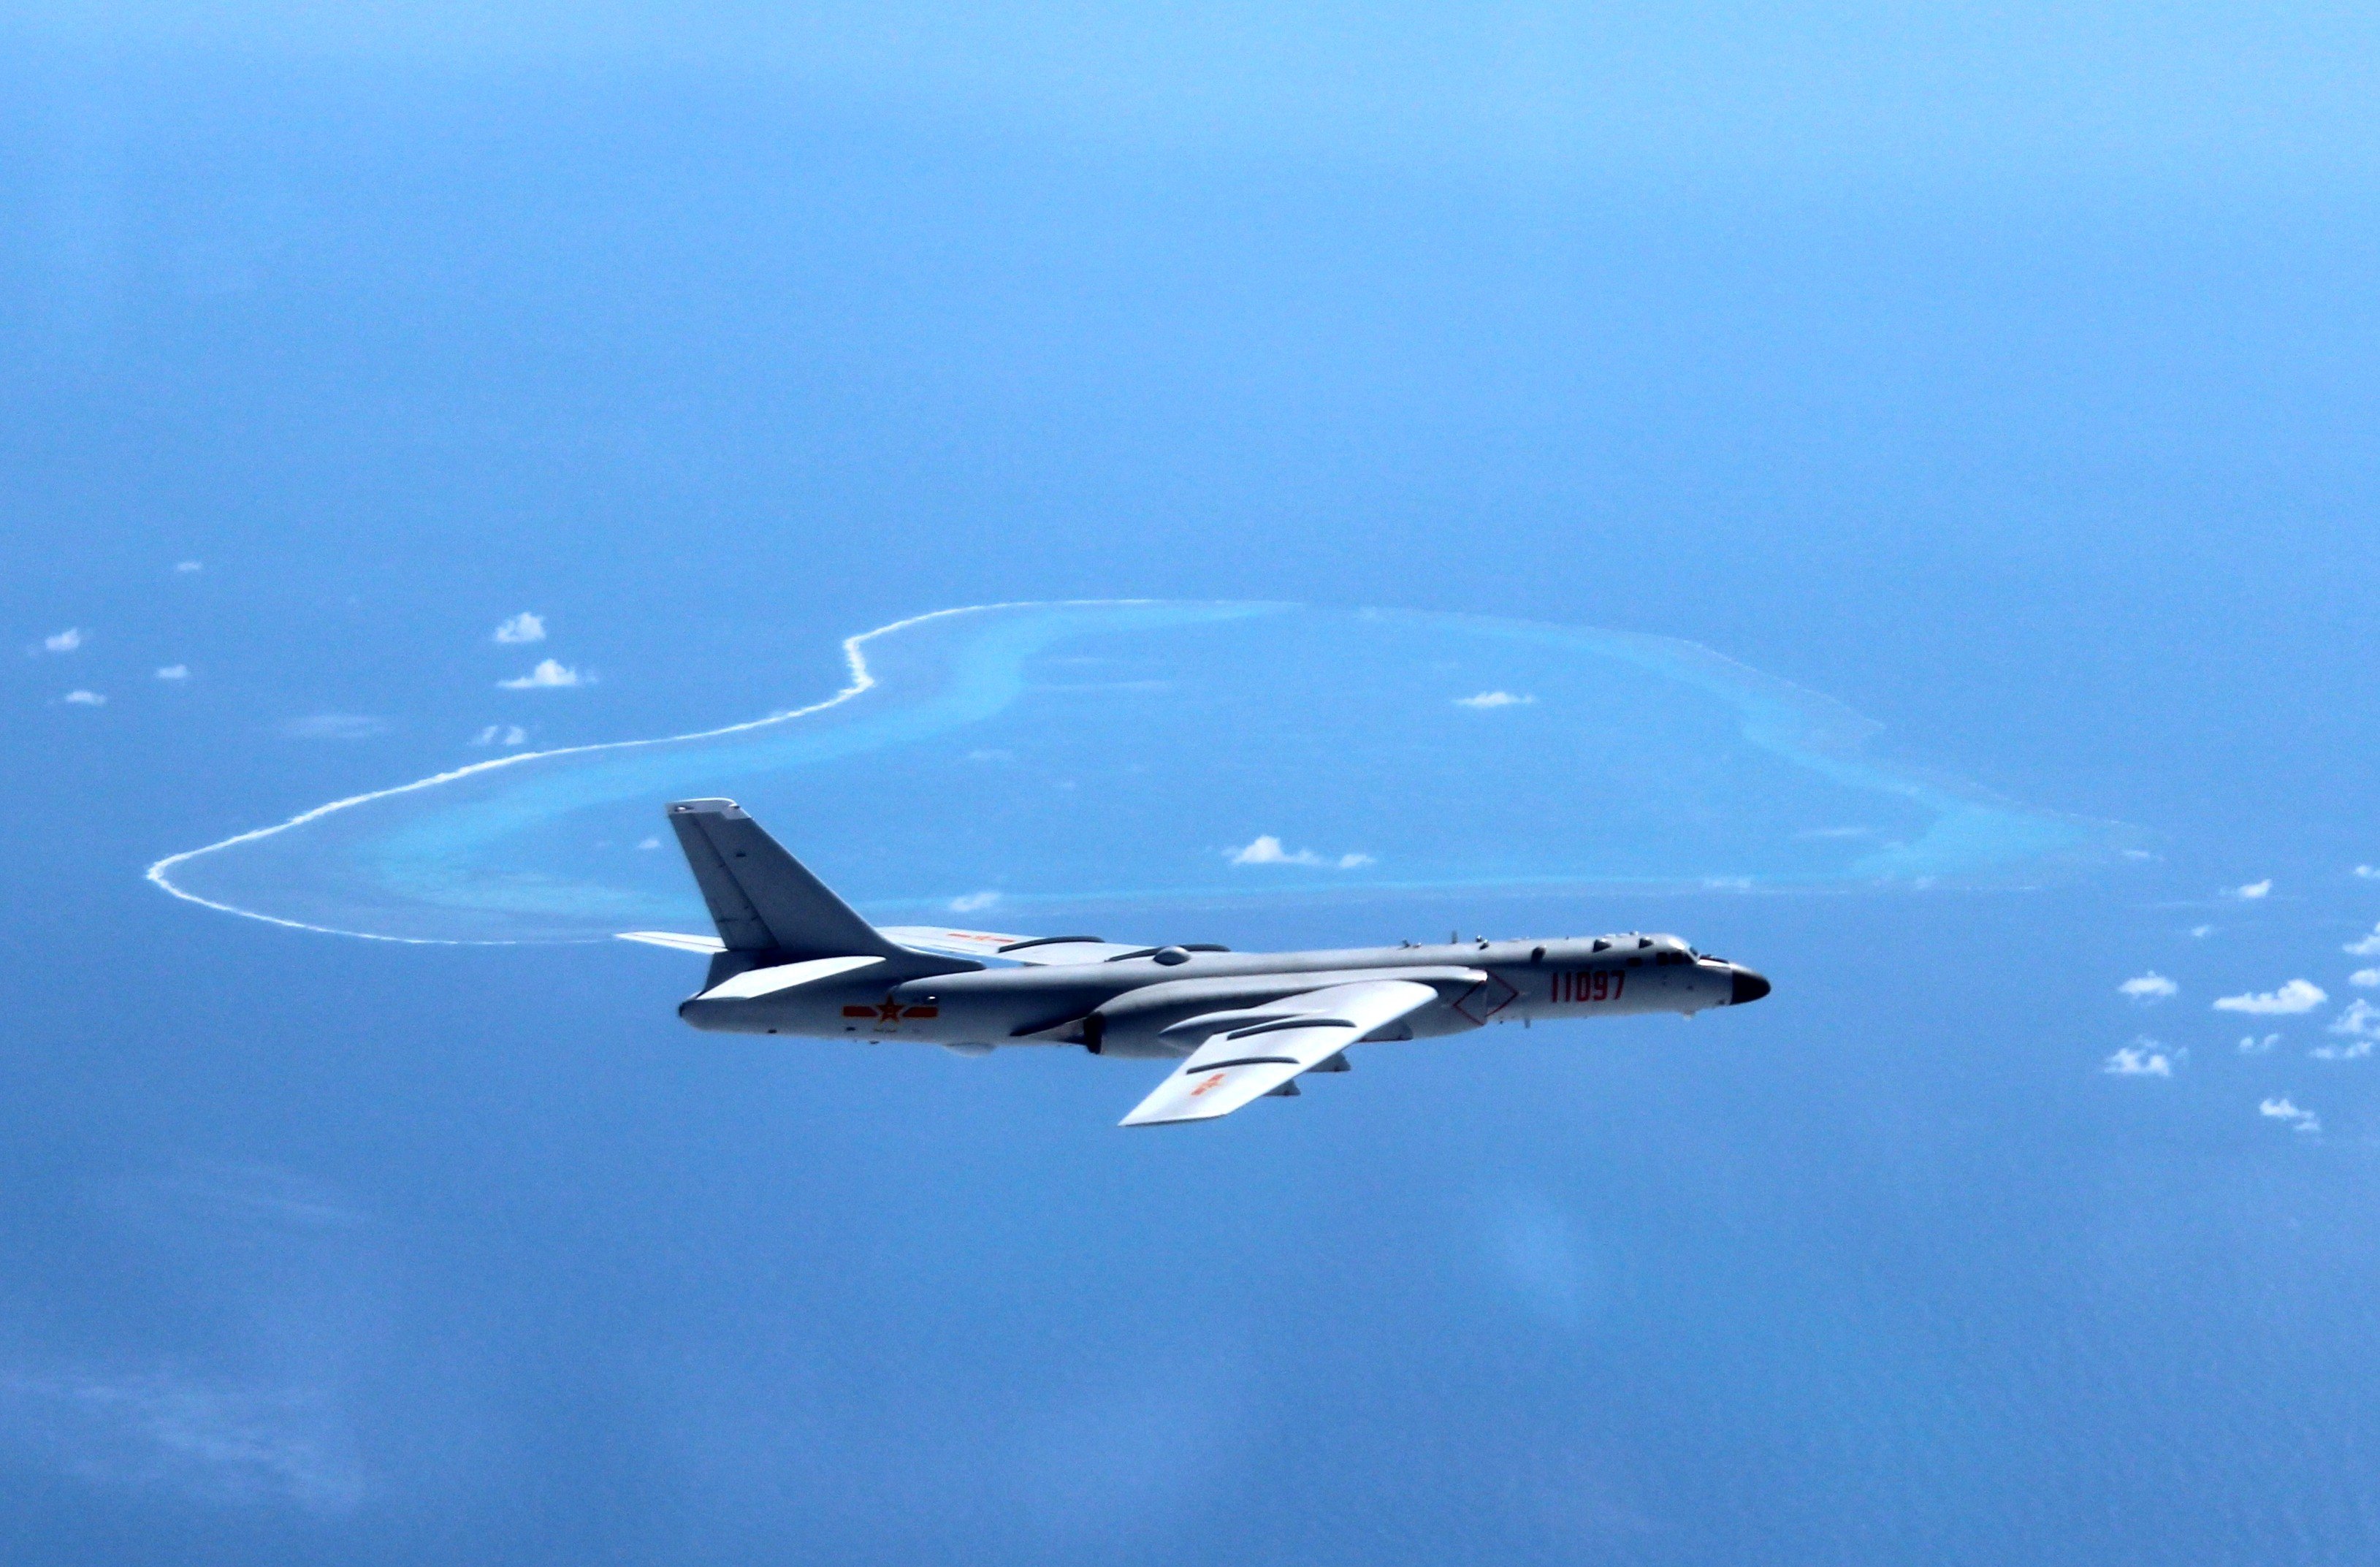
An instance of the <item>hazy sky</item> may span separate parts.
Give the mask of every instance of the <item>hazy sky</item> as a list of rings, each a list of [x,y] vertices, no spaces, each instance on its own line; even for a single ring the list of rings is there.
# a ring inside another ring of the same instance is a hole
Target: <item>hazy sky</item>
[[[1945,172],[2038,180],[2115,176],[2183,186],[2232,179],[2368,179],[2380,149],[2370,92],[2380,20],[2353,7],[2012,4],[1912,9],[1883,5],[1158,6],[390,6],[344,11],[298,5],[152,6],[12,6],[13,31],[72,56],[115,54],[339,70],[394,66],[459,74],[695,73],[803,99],[890,110],[924,123],[1078,138],[1096,147],[1165,146],[1264,158],[1447,159],[1513,168],[1939,177]]]

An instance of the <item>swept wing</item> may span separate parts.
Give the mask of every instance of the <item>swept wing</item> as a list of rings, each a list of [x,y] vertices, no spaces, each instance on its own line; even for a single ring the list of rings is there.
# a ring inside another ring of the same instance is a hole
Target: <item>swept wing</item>
[[[1286,998],[1269,1006],[1260,1020],[1244,1013],[1214,1033],[1119,1124],[1128,1126],[1161,1124],[1219,1118],[1274,1090],[1352,1044],[1438,1000],[1438,990],[1415,980],[1381,979],[1333,986]]]
[[[926,953],[975,959],[995,958],[1029,966],[1095,963],[1117,957],[1144,954],[1157,950],[1148,946],[1110,942],[1087,936],[1033,937],[936,927],[878,927],[878,933],[901,946]],[[617,938],[682,951],[715,954],[726,950],[724,941],[716,937],[657,931],[617,932]]]
[[[1142,945],[1109,942],[1090,936],[1033,937],[934,927],[881,927],[880,933],[904,946],[927,953],[978,959],[994,958],[1025,965],[1040,966],[1102,962],[1116,957],[1148,954],[1157,949]]]

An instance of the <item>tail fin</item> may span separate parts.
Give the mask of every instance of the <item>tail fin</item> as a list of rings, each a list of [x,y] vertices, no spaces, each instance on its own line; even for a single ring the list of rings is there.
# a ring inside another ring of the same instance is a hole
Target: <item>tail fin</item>
[[[914,956],[881,934],[820,881],[730,799],[699,799],[671,803],[666,811],[729,954],[768,953],[768,962],[866,954],[891,958]]]

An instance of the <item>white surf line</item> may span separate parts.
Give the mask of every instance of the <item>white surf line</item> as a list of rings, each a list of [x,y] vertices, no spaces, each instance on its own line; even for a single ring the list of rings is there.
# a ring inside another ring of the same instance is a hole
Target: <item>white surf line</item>
[[[503,756],[384,789],[352,796],[310,808],[282,821],[160,859],[146,869],[145,879],[175,897],[207,908],[293,929],[403,944],[459,945],[571,944],[567,942],[409,938],[326,927],[249,910],[200,896],[174,883],[169,874],[174,868],[205,855],[280,833],[343,809],[535,759],[607,750],[673,744],[746,732],[823,711],[857,697],[877,686],[861,648],[869,640],[938,619],[993,610],[1043,606],[1056,608],[1149,604],[1160,600],[1023,601],[955,607],[911,616],[846,638],[842,643],[851,682],[832,696],[811,705],[706,731],[646,739],[600,743]]]

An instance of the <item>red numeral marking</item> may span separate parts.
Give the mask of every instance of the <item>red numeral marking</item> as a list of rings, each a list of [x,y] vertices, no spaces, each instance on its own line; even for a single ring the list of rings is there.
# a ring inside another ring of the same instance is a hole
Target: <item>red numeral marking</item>
[[[1558,971],[1552,977],[1552,1001],[1557,1004],[1583,1004],[1619,1000],[1622,994],[1626,976],[1623,970],[1598,969],[1585,971]]]

